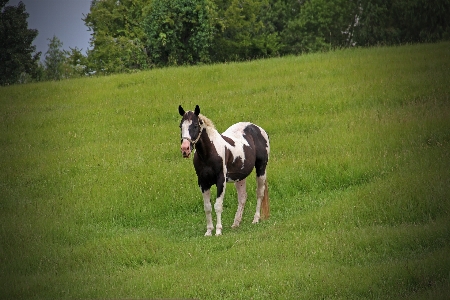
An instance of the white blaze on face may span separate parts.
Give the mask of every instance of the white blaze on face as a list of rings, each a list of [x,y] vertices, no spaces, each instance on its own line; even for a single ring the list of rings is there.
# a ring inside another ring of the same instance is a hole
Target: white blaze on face
[[[181,126],[181,134],[182,138],[187,138],[192,139],[192,138],[189,133],[189,128],[192,123],[192,120],[187,120],[183,122]]]
[[[192,120],[186,120],[188,121],[184,121],[181,126],[181,136],[183,139],[182,142],[181,147],[181,151],[184,157],[188,158],[190,156],[191,152],[190,145],[190,141],[184,138],[188,138],[188,139],[192,140],[192,138],[189,133],[189,128],[192,123]]]

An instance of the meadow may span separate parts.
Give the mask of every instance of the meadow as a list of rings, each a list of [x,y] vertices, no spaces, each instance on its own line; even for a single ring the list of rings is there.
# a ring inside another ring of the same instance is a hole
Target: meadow
[[[447,299],[450,290],[450,42],[443,43],[356,49],[227,64],[159,69],[139,73],[2,87],[0,92],[0,299],[109,298],[294,299]],[[251,225],[255,207],[255,187],[254,173],[247,181],[248,199],[240,229],[231,228],[237,205],[237,196],[233,184],[227,186],[222,219],[224,227],[222,236],[204,237],[206,224],[201,197],[191,159],[181,158],[178,104],[192,110],[198,103],[203,114],[212,120],[220,132],[238,121],[250,121],[264,128],[271,138],[271,155],[267,172],[271,210],[271,219]]]

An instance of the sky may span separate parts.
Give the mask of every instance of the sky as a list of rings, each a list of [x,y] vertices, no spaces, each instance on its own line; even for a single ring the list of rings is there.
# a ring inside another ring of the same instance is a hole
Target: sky
[[[36,46],[36,51],[42,51],[41,58],[43,59],[48,49],[49,40],[55,35],[63,44],[62,48],[67,50],[77,47],[84,55],[89,47],[89,43],[91,31],[89,31],[82,20],[83,16],[89,13],[91,0],[11,0],[5,6],[16,6],[21,1],[25,4],[26,11],[29,15],[28,20],[28,29],[37,29],[39,33],[32,43]]]

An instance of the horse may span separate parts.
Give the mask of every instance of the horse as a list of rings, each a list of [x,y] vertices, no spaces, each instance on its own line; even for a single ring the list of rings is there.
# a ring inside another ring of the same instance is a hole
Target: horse
[[[182,117],[180,124],[181,134],[181,153],[184,158],[188,158],[195,149],[193,163],[198,179],[198,185],[202,193],[207,224],[207,230],[204,236],[211,236],[214,228],[212,217],[211,195],[210,188],[215,184],[217,188],[217,197],[214,206],[217,218],[216,231],[216,236],[222,235],[222,223],[221,216],[223,209],[223,201],[227,182],[234,182],[238,197],[238,207],[232,228],[238,227],[241,221],[247,196],[246,189],[246,178],[255,167],[256,173],[257,187],[256,191],[257,199],[256,211],[254,216],[253,223],[269,218],[269,205],[268,188],[266,176],[266,168],[268,163],[270,150],[269,137],[265,130],[258,126],[249,122],[240,122],[231,126],[221,134],[217,131],[212,121],[200,113],[200,109],[197,104],[194,111],[185,111],[180,104],[179,113]]]

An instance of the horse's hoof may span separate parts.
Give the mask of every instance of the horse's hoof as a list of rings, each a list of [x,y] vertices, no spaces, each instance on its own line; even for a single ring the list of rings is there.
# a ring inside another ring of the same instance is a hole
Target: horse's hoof
[[[218,230],[217,230],[215,235],[217,236],[221,236],[222,234],[222,232]]]
[[[205,234],[205,236],[212,236],[212,235],[211,231],[208,230]]]

